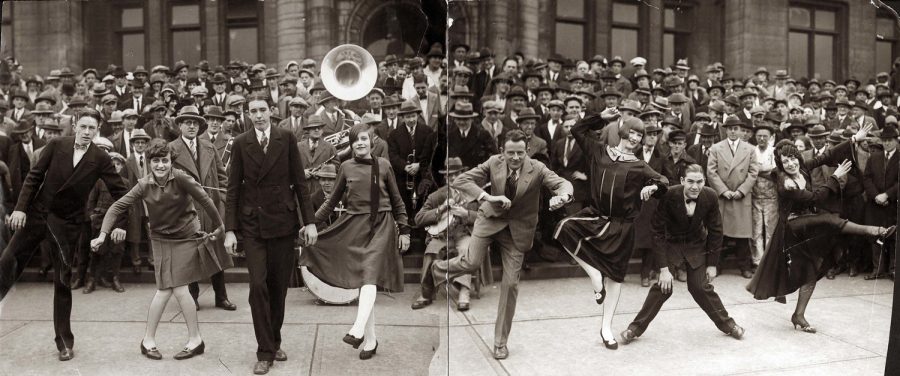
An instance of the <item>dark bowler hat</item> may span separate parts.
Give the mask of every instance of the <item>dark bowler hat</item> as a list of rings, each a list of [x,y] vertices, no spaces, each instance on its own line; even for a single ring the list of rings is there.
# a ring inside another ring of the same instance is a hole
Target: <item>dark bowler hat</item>
[[[442,175],[451,174],[463,171],[465,168],[460,158],[456,157],[448,158],[445,164],[445,168],[438,171]]]
[[[748,129],[752,130],[754,128],[753,127],[746,124],[736,116],[728,116],[723,125],[723,127],[729,128],[727,127],[737,126]]]
[[[322,119],[321,115],[315,114],[309,116],[305,125],[304,124],[304,129],[320,128],[326,125],[324,119]]]
[[[526,99],[527,101],[527,96],[523,88],[519,86],[514,86],[506,95],[506,99],[509,99],[515,97],[521,97]]]
[[[613,96],[618,98],[622,98],[622,93],[619,91],[613,86],[608,86],[598,95],[602,98],[608,97],[609,96]]]
[[[791,133],[792,129],[796,129],[801,130],[804,134],[807,132],[807,128],[806,128],[801,120],[797,119],[791,119],[789,125],[785,129],[786,133]]]
[[[842,142],[846,140],[842,137],[842,131],[838,130],[833,130],[827,137],[826,142],[837,144]]]
[[[22,134],[27,132],[33,130],[35,125],[33,119],[29,117],[30,118],[24,118],[16,123],[15,127],[9,130],[11,134]]]
[[[400,107],[402,104],[402,102],[397,94],[391,94],[393,95],[386,96],[382,104],[382,109],[390,107]]]
[[[701,125],[699,132],[700,136],[715,136],[719,135],[719,132],[711,125],[713,124],[706,124],[702,126]]]
[[[887,126],[880,132],[878,137],[882,139],[897,139],[900,134],[898,134],[897,128],[893,126]]]

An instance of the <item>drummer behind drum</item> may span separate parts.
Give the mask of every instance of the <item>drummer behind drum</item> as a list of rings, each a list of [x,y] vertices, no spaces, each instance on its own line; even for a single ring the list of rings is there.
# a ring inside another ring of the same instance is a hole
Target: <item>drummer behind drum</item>
[[[452,183],[447,184],[429,195],[424,205],[415,217],[415,223],[427,230],[428,235],[421,275],[421,291],[419,297],[412,303],[411,308],[415,310],[423,308],[431,304],[435,294],[435,287],[431,266],[436,259],[443,259],[447,258],[446,252],[454,253],[450,257],[467,249],[470,240],[472,228],[477,215],[478,205],[477,201],[465,198],[461,192],[453,188]],[[472,287],[472,274],[464,274],[452,280],[460,290],[457,305],[458,311],[468,311],[470,301],[470,291]],[[445,169],[438,171],[445,176],[445,181],[452,182],[465,169],[460,158],[448,158]]]

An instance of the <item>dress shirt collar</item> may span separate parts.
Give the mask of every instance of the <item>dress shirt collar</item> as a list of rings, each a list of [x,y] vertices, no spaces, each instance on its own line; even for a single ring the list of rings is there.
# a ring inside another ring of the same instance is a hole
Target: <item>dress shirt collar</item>
[[[255,131],[257,137],[257,141],[261,142],[264,137],[270,141],[271,125],[264,130],[260,131],[260,130],[254,127],[254,131]]]

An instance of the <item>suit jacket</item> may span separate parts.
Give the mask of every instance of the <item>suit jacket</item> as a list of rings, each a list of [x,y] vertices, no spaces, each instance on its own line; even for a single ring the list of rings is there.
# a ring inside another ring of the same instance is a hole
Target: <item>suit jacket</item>
[[[723,218],[730,218],[724,224],[724,235],[736,238],[750,238],[752,226],[752,210],[751,203],[752,189],[757,178],[759,167],[755,147],[746,142],[740,141],[735,153],[733,155],[727,139],[711,146],[708,157],[707,172],[707,178],[709,185],[720,196],[727,191],[738,191],[744,195],[740,200],[729,200],[721,199],[720,206]]]
[[[550,149],[550,168],[560,176],[573,184],[574,196],[574,201],[581,202],[587,199],[589,195],[588,180],[576,180],[573,175],[576,171],[587,175],[589,172],[588,162],[577,142],[573,139],[568,155],[568,161],[565,160],[566,137],[555,140]]]
[[[654,244],[654,252],[662,267],[672,268],[681,264],[682,260],[686,260],[690,265],[692,269],[703,266],[717,265],[722,244],[723,237],[722,216],[719,210],[717,195],[710,187],[703,187],[696,201],[693,215],[688,218],[684,193],[684,186],[677,185],[672,187],[660,198],[651,222]]]
[[[117,173],[110,157],[103,151],[91,143],[84,155],[77,165],[73,166],[74,137],[56,137],[49,142],[34,166],[27,175],[14,210],[25,212],[31,210],[39,212],[48,212],[60,218],[79,221],[83,221],[86,217],[84,213],[87,199],[96,182],[102,179],[106,185],[113,199],[117,200],[127,192],[128,188],[121,176]]]
[[[224,197],[218,190],[227,186],[227,176],[213,144],[208,139],[196,138],[197,160],[193,159],[187,144],[180,137],[168,145],[179,155],[172,162],[174,167],[185,172],[196,180],[203,188],[213,201],[220,213],[224,213]],[[198,212],[201,222],[205,225],[203,218],[207,214]],[[204,226],[203,231],[212,231],[216,229]],[[210,225],[214,222],[210,220]]]
[[[548,144],[553,145],[558,140],[565,138],[562,124],[562,120],[561,118],[558,124],[557,123],[554,131],[552,135],[550,134],[548,121],[541,122],[536,128],[534,133],[539,137],[547,142]],[[553,152],[553,147],[550,150],[551,155]]]
[[[376,132],[381,139],[388,140],[392,132],[398,127],[402,126],[402,121],[399,116],[394,119],[394,127],[392,128],[389,126],[387,117],[383,117],[381,122],[375,128]]]
[[[411,153],[415,152],[415,162],[421,164],[418,172],[413,179],[417,188],[423,177],[430,169],[430,162],[436,140],[431,129],[423,125],[420,121],[417,125],[415,131],[414,139],[411,139],[409,132],[406,126],[400,126],[393,132],[388,140],[388,148],[389,158],[399,186],[403,187],[400,183],[405,182],[408,175],[404,169],[407,164],[407,156]]]
[[[300,153],[300,159],[303,166],[307,169],[317,168],[327,163],[339,168],[340,164],[337,157],[337,153],[335,147],[327,141],[319,140],[315,153],[311,153],[309,140],[299,141],[297,145]],[[307,179],[307,184],[309,192],[314,196],[320,193],[322,189],[318,182],[318,178],[314,178]]]
[[[437,127],[439,119],[444,116],[444,111],[440,103],[439,95],[429,91],[427,93],[427,106],[422,115],[425,120],[426,125],[433,131],[435,131]]]
[[[204,133],[198,136],[198,138],[208,141],[213,145],[216,151],[218,158],[221,160],[229,140],[233,137],[223,132],[217,134],[215,142],[211,142],[211,138],[208,132],[204,132]]]
[[[209,92],[209,99],[212,103],[214,105],[221,107],[224,111],[226,108],[225,102],[225,98],[219,99],[214,91]],[[225,94],[226,99],[227,97],[227,90]]]
[[[267,152],[264,152],[257,139],[255,130],[251,130],[236,137],[233,143],[229,174],[225,216],[226,230],[238,232],[244,237],[273,238],[295,235],[301,223],[315,223],[314,211],[310,203],[310,196],[306,183],[296,138],[290,131],[271,126]]]
[[[865,170],[863,182],[866,194],[866,198],[869,202],[866,214],[867,224],[887,226],[896,222],[896,207],[898,192],[898,174],[900,167],[900,150],[896,150],[890,160],[887,162],[885,151],[875,150],[869,157]],[[886,206],[882,206],[875,203],[875,197],[882,193],[886,193],[890,203]]]
[[[670,159],[667,152],[663,152],[659,146],[655,146],[652,151],[648,164],[653,170],[662,175],[668,179],[668,184],[672,184],[674,182],[679,181],[676,177],[674,164]],[[644,160],[645,155],[645,151],[642,147],[637,153],[635,153],[638,158]]]
[[[10,213],[14,208],[28,174],[34,164],[37,160],[38,152],[46,143],[43,139],[40,139],[33,135],[32,140],[33,159],[29,158],[24,148],[20,142],[13,142],[8,146],[7,157],[7,164],[9,172],[12,196],[6,197],[7,213]]]
[[[292,116],[288,116],[284,119],[278,123],[277,127],[287,129],[291,131],[298,140],[303,139],[304,133],[304,128],[306,121],[302,116],[297,120],[299,120],[296,124],[292,124]]]
[[[852,116],[848,113],[842,120],[837,116],[836,116],[825,124],[828,129],[833,130],[840,130],[847,129],[847,125],[848,126],[854,123]]]
[[[531,248],[538,219],[542,187],[552,191],[554,195],[573,195],[572,184],[560,177],[540,162],[526,158],[519,172],[515,196],[511,201],[511,206],[504,210],[499,206],[485,201],[480,204],[472,235],[480,237],[491,237],[508,226],[516,246],[520,252],[526,252]],[[460,175],[454,183],[468,197],[479,199],[482,193],[498,196],[504,195],[508,176],[508,167],[498,154],[476,167]],[[480,187],[491,182],[490,193],[486,192]]]
[[[702,144],[698,143],[687,148],[686,153],[698,164],[702,167],[704,172],[704,176],[708,175],[707,174],[708,162],[708,155],[703,152],[702,148]]]
[[[123,89],[123,93],[119,94],[118,87],[114,85],[110,88],[110,93],[116,96],[118,102],[121,102],[123,98],[127,98],[131,96],[132,94],[132,90],[126,85]]]
[[[119,99],[117,107],[118,110],[123,111],[126,109],[135,109],[139,115],[143,113],[143,108],[153,103],[157,99],[153,97],[146,95],[142,95],[140,100],[140,104],[141,108],[135,108],[134,97],[132,92],[128,92],[127,94]]]
[[[449,130],[448,141],[447,145],[448,151],[447,157],[459,157],[462,161],[463,165],[469,167],[474,167],[485,161],[492,155],[499,153],[498,148],[488,132],[481,128],[473,124],[470,128],[467,135],[464,139],[458,128],[454,127]],[[437,160],[436,164],[443,166],[444,161]]]

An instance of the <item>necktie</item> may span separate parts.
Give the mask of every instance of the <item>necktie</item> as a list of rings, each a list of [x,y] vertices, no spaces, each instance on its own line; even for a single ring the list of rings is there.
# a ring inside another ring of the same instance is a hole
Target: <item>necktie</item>
[[[191,152],[193,159],[197,160],[197,153],[196,149],[195,140],[193,139],[191,139],[189,143],[190,152]]]
[[[210,135],[210,142],[214,144],[215,144],[216,136],[217,135]]]
[[[139,114],[141,111],[141,102],[140,98],[136,98],[135,103],[136,101],[135,112],[136,110]]]
[[[260,141],[260,145],[262,148],[264,153],[268,152],[267,151],[268,141],[268,137],[264,135],[263,135],[261,140]]]
[[[506,182],[505,192],[504,193],[507,198],[512,201],[515,197],[516,193],[517,177],[517,171],[512,171],[509,176]]]
[[[571,150],[571,140],[567,139],[565,144],[564,153],[564,166],[567,167],[569,158],[569,154]]]
[[[317,141],[313,141],[311,145],[310,152],[311,155],[314,155],[317,147]]]
[[[142,154],[139,158],[139,166],[141,170],[143,176],[146,172],[144,169],[144,157]]]

